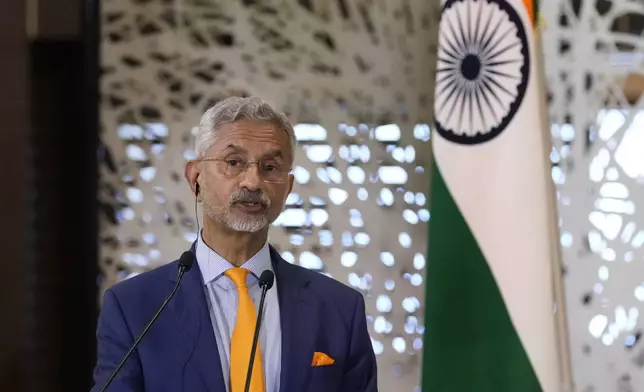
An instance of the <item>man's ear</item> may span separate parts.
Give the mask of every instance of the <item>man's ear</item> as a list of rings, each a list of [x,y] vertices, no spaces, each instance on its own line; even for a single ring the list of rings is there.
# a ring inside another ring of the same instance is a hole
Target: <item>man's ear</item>
[[[198,185],[199,169],[197,161],[188,161],[185,166],[184,171],[184,175],[190,187],[192,193],[196,196],[197,194]]]
[[[288,178],[289,184],[287,196],[292,192],[292,190],[294,183],[294,176],[293,174],[289,174]]]
[[[289,195],[292,191],[292,190],[294,183],[294,176],[293,174],[289,174],[288,177],[288,189],[284,196],[283,201],[283,203],[285,203]]]

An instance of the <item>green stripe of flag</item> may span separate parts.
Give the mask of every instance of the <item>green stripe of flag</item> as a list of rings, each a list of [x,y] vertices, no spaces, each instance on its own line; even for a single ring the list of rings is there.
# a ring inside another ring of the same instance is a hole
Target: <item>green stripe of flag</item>
[[[429,228],[429,248],[427,260],[425,310],[425,328],[422,384],[422,392],[541,392],[540,385],[509,317],[507,309],[487,263],[463,217],[448,190],[437,165],[433,165],[431,184],[430,209],[432,213]]]

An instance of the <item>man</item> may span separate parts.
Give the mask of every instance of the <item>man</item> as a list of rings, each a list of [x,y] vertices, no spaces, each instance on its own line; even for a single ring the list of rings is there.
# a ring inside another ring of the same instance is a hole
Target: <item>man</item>
[[[261,99],[233,97],[220,102],[203,115],[196,138],[196,160],[187,162],[185,176],[194,195],[203,207],[203,229],[191,250],[195,254],[196,263],[185,275],[176,294],[110,386],[107,391],[136,392],[244,392],[245,383],[261,291],[257,279],[264,270],[272,270],[275,275],[275,284],[267,293],[257,353],[251,376],[250,392],[377,392],[376,360],[367,330],[364,301],[360,293],[326,276],[286,262],[267,242],[269,225],[278,217],[293,186],[294,176],[290,173],[294,158],[295,138],[293,128],[284,114],[277,112]],[[93,391],[98,391],[171,290],[178,270],[178,260],[115,285],[106,292],[98,326],[98,359],[94,374],[95,386]]]

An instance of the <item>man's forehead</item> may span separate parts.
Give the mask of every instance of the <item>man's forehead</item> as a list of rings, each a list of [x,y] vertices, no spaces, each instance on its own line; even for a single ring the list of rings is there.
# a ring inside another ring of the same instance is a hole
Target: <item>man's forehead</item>
[[[241,154],[251,159],[281,158],[279,159],[289,160],[290,152],[290,146],[282,145],[274,139],[269,139],[261,141],[239,138],[226,138],[222,137],[215,139],[215,143],[211,146],[208,153],[217,155],[228,154]]]
[[[223,125],[218,128],[213,147],[217,147],[218,150],[231,149],[245,150],[272,149],[286,150],[290,149],[290,140],[287,132],[272,124],[267,124],[258,122],[243,120]]]
[[[283,156],[282,148],[278,145],[265,144],[261,146],[256,146],[260,148],[254,148],[251,152],[258,152],[265,156]],[[232,143],[227,143],[223,149],[225,151],[235,152],[248,153],[249,149],[244,146],[243,143],[235,142],[230,142]]]
[[[290,144],[290,139],[288,133],[275,125],[255,122],[233,122],[235,123],[225,124],[218,128],[216,139],[220,139],[225,141],[234,140],[257,142],[272,142],[280,144]]]

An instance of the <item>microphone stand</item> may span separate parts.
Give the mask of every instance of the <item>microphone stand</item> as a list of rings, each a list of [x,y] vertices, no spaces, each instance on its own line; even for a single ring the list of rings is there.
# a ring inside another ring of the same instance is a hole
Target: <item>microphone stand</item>
[[[262,289],[261,297],[258,314],[255,328],[255,332],[252,345],[252,349],[248,368],[245,386],[244,391],[249,392],[253,367],[255,359],[260,329],[263,313],[263,309],[265,297],[267,292],[273,284],[263,284]]]

